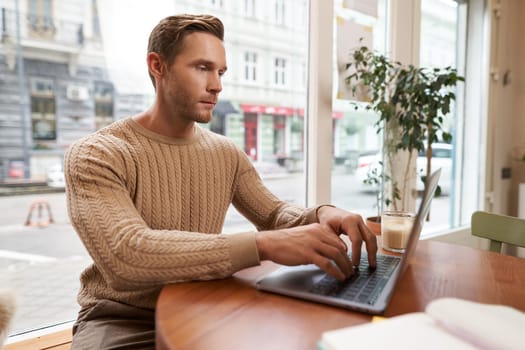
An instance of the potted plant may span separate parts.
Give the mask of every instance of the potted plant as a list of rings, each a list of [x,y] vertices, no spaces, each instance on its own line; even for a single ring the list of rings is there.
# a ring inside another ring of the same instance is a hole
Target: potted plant
[[[441,137],[443,141],[450,142],[453,136],[443,128],[443,116],[449,113],[451,105],[455,98],[454,88],[458,82],[464,80],[453,67],[437,68],[420,68],[391,60],[385,55],[371,50],[365,46],[361,46],[351,52],[351,61],[345,65],[347,74],[345,80],[354,95],[358,96],[368,104],[353,102],[355,109],[361,108],[376,112],[379,118],[375,124],[378,134],[383,130],[384,139],[383,148],[385,164],[382,168],[382,178],[388,177],[390,181],[388,188],[390,204],[394,210],[407,210],[407,196],[412,193],[411,180],[417,178],[417,172],[414,168],[412,160],[417,157],[417,153],[426,150],[427,161],[425,175],[429,175],[431,171],[432,144]],[[401,176],[393,172],[395,162],[403,151],[408,153],[408,160]]]

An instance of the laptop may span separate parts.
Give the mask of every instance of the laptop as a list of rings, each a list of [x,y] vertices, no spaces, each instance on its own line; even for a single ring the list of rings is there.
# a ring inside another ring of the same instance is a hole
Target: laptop
[[[420,234],[439,180],[441,169],[437,169],[427,180],[425,188],[406,247],[405,253],[401,256],[377,254],[377,269],[369,269],[366,252],[362,252],[361,261],[358,272],[346,280],[341,282],[328,275],[313,264],[296,266],[284,266],[258,280],[256,284],[257,289],[307,300],[332,305],[370,314],[382,314],[387,307],[397,283],[406,270],[414,254]]]

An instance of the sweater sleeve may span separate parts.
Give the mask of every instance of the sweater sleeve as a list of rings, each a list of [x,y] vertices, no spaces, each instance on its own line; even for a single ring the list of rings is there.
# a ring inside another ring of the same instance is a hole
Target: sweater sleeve
[[[292,227],[318,222],[317,214],[317,210],[320,206],[309,208],[303,208],[299,206],[285,202],[276,197],[265,185],[245,154],[241,153],[239,156],[240,160],[240,170],[235,193],[233,203],[237,210],[241,213],[261,231],[268,230]]]
[[[259,263],[254,233],[230,235],[201,233],[171,230],[155,230],[150,228],[142,218],[133,203],[133,183],[134,161],[123,151],[115,151],[116,147],[96,139],[76,142],[70,147],[65,156],[65,169],[67,202],[70,219],[75,229],[107,283],[114,289],[122,291],[136,290],[169,283],[192,280],[206,280],[226,277],[239,270]]]

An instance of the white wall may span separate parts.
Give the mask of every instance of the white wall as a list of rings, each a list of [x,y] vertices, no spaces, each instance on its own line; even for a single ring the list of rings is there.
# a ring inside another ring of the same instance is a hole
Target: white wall
[[[525,2],[518,0],[514,0],[511,13],[514,26],[509,32],[509,40],[514,47],[512,71],[510,76],[513,95],[513,103],[514,109],[512,117],[512,128],[509,134],[512,140],[512,148],[517,147],[522,148],[525,152],[525,54],[525,42],[523,38],[523,33],[525,33],[525,24],[523,20],[525,17]],[[525,182],[525,162],[520,162],[510,159],[513,173],[509,197],[509,215],[517,215],[518,211],[518,188],[520,182]]]
[[[524,59],[525,43],[522,38],[525,26],[521,19],[525,14],[525,6],[522,0],[489,0],[487,17],[490,22],[490,55],[489,60],[490,74],[487,106],[488,110],[486,130],[487,149],[486,170],[486,198],[483,209],[504,214],[517,215],[517,197],[519,178],[525,176],[517,167],[518,163],[512,160],[512,151],[514,147],[524,144],[525,126],[523,115],[525,113],[524,92],[525,71],[522,64]],[[512,168],[512,175],[511,179],[502,179],[502,168]]]
[[[461,190],[465,202],[472,202],[471,207],[477,202],[482,204],[480,209],[511,215],[517,215],[519,182],[525,182],[525,164],[513,161],[512,152],[515,147],[525,147],[525,51],[525,42],[522,37],[525,32],[525,2],[521,0],[486,0],[487,10],[484,17],[475,18],[476,23],[468,28],[476,33],[469,33],[469,41],[472,35],[483,36],[483,41],[470,40],[471,50],[479,51],[479,55],[483,56],[483,46],[489,47],[486,66],[483,62],[483,57],[475,58],[481,61],[473,65],[471,61],[467,63],[467,103],[465,127],[468,133],[468,128],[481,128],[482,136],[476,146],[486,149],[486,158],[479,160],[480,168],[469,169],[482,177],[486,174],[484,182],[481,187],[481,198],[476,198],[477,191],[469,186],[468,180]],[[464,228],[443,236],[432,238],[436,240],[465,245],[481,249],[488,249],[488,240],[472,237],[468,228]],[[504,252],[525,258],[525,249],[504,246]],[[504,167],[512,168],[512,179],[502,179],[501,174]],[[488,90],[483,93],[484,69],[488,69]],[[465,157],[477,153],[470,150],[466,144]],[[486,118],[475,114],[483,113],[485,103],[487,113]],[[484,7],[481,3],[471,2],[471,10],[475,6]],[[473,120],[481,120],[482,125],[473,124]],[[469,213],[465,213],[464,222],[468,221]],[[478,105],[471,105],[474,99],[478,99]],[[473,85],[477,80],[480,85]],[[481,34],[479,30],[486,31]]]

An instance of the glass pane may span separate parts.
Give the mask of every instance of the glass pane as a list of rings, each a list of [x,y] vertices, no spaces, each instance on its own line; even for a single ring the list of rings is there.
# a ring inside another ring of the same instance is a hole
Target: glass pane
[[[458,5],[456,1],[446,0],[422,0],[421,5],[420,67],[443,68],[448,66],[457,67],[458,46],[463,44],[458,42],[458,30],[461,20],[458,16]],[[454,209],[453,187],[454,181],[453,167],[454,158],[454,151],[453,146],[457,143],[453,136],[453,141],[450,145],[441,139],[432,146],[432,171],[441,167],[442,173],[439,185],[442,194],[434,198],[429,221],[426,226],[432,228],[426,232],[434,232],[448,228],[452,225],[451,215]],[[454,135],[454,128],[457,122],[454,104],[451,108],[452,112],[444,117],[444,130]],[[424,174],[426,167],[426,156],[419,155],[417,159],[417,168]]]
[[[134,6],[123,6],[118,1],[90,1],[90,6],[69,6],[70,0],[28,1],[29,8],[22,6],[20,15],[25,58],[22,80],[18,79],[18,67],[4,52],[16,52],[15,1],[2,2],[5,18],[4,35],[10,39],[0,42],[0,70],[4,84],[0,84],[0,186],[0,212],[6,213],[0,226],[0,286],[15,288],[19,298],[18,312],[11,330],[12,335],[73,321],[78,313],[77,296],[80,272],[92,261],[72,227],[66,209],[63,164],[64,153],[72,142],[114,121],[131,116],[147,109],[153,100],[153,90],[145,62],[147,37],[155,24],[168,13],[208,13],[220,17],[225,25],[225,43],[229,69],[223,79],[223,89],[211,123],[201,126],[231,138],[249,157],[270,190],[283,200],[301,205],[305,204],[304,145],[304,113],[306,101],[307,61],[307,0],[247,1],[245,10],[234,1],[159,1],[153,9],[148,2],[135,2]],[[39,36],[37,41],[25,28],[32,24],[29,10],[42,16],[53,13],[53,36]],[[228,234],[255,228],[231,207],[223,231]],[[79,53],[78,61],[69,59],[72,50]]]
[[[359,46],[365,45],[380,52],[385,52],[386,34],[387,4],[386,0],[375,0],[366,2],[334,1],[334,10],[336,30],[334,41],[336,56],[336,63],[334,67],[334,86],[335,96],[333,104],[334,160],[334,167],[332,173],[332,201],[336,205],[351,211],[360,213],[364,216],[370,216],[377,215],[378,207],[375,189],[363,183],[370,165],[375,162],[380,153],[381,145],[381,136],[376,133],[375,123],[378,117],[373,113],[361,110],[356,110],[350,102],[353,98],[345,83],[344,78],[348,73],[344,65],[350,61],[350,52]]]
[[[380,52],[385,52],[387,34],[386,23],[388,1],[377,0],[364,3],[343,1],[334,1],[336,18],[336,36],[334,40],[337,54],[336,79],[338,86],[333,87],[337,94],[333,105],[335,113],[340,113],[341,118],[334,118],[334,150],[335,164],[332,174],[332,196],[334,203],[349,210],[358,212],[365,216],[378,215],[382,203],[377,196],[379,192],[377,186],[363,183],[370,171],[377,167],[381,156],[381,135],[376,134],[375,122],[377,118],[374,114],[361,111],[354,111],[348,100],[349,92],[344,90],[345,83],[341,76],[342,67],[349,61],[348,51],[358,46],[360,38],[370,47]],[[458,43],[458,14],[456,1],[434,0],[422,0],[421,22],[420,65],[424,67],[438,67],[455,66]],[[441,195],[434,199],[429,221],[425,227],[426,234],[450,227],[450,215],[453,210],[453,145],[447,144],[440,140],[433,148],[432,168],[442,167],[443,172],[440,184]],[[454,134],[455,117],[452,113],[445,117],[444,129]],[[426,166],[426,159],[423,153],[417,159],[417,167],[422,173]],[[417,182],[417,189],[421,191],[424,187],[421,178]]]

